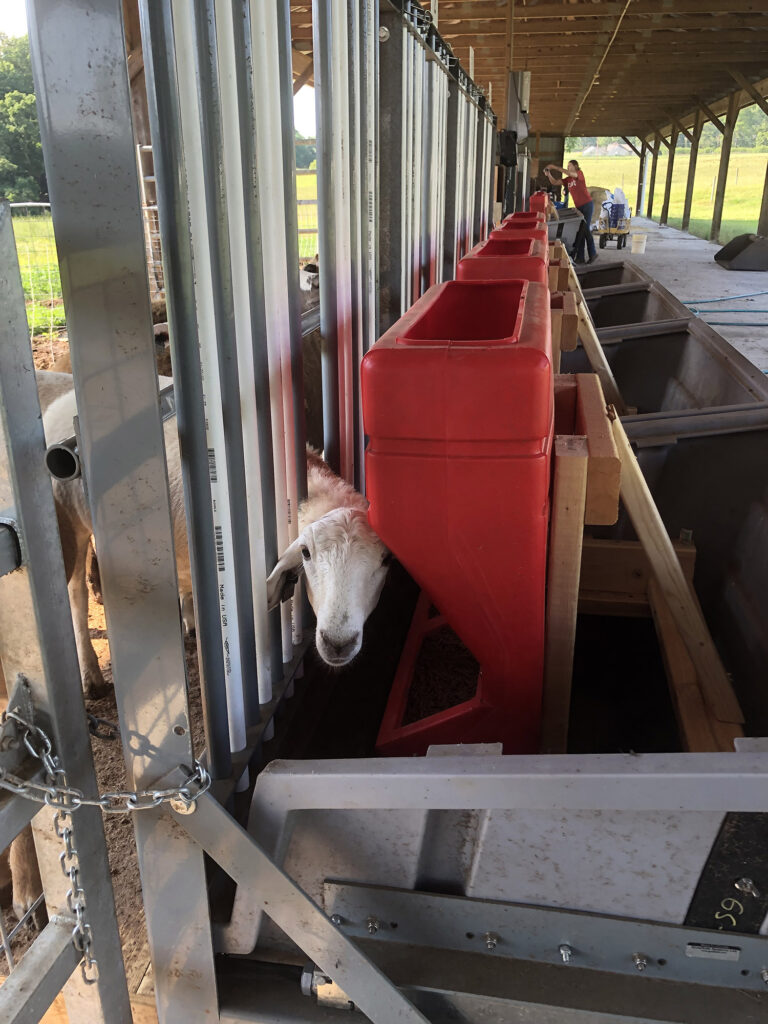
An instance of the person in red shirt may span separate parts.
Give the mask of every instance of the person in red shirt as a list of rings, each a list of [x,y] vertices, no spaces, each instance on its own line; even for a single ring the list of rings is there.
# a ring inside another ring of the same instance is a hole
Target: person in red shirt
[[[577,161],[570,160],[566,169],[550,164],[543,171],[552,185],[558,185],[562,184],[566,187],[575,206],[582,214],[584,218],[584,231],[580,231],[577,240],[576,262],[584,262],[584,247],[586,242],[588,257],[587,263],[593,263],[597,258],[597,253],[591,231],[591,226],[594,210],[594,203],[586,185],[584,176]],[[552,170],[563,174],[563,182],[556,180],[552,175]]]

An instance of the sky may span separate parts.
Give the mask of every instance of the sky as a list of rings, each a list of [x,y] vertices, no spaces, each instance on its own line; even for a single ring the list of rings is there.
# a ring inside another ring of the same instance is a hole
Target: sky
[[[304,86],[295,97],[294,104],[295,127],[304,137],[311,138],[315,137],[315,123],[314,90],[308,86]],[[27,29],[25,0],[0,0],[0,32],[10,36],[26,35]]]
[[[10,36],[18,36],[25,35],[27,31],[26,12],[25,0],[0,0],[0,32]]]

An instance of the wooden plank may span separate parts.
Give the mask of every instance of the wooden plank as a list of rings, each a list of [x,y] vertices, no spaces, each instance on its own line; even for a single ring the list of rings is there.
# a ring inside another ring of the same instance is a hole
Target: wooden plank
[[[699,144],[703,125],[703,114],[702,110],[697,110],[690,149],[688,170],[681,229],[688,232],[691,211]]]
[[[712,222],[709,234],[709,240],[719,242],[727,179],[733,136],[739,111],[739,99],[740,93],[736,92],[730,95],[727,109],[725,128],[721,145],[720,156],[714,202]]]
[[[596,374],[577,374],[577,400],[575,432],[588,438],[589,459],[585,522],[590,525],[612,525],[618,520],[621,471],[621,462],[614,438],[600,382]]]
[[[566,259],[555,262],[550,261],[548,272],[549,275],[548,280],[550,292],[554,293],[565,291],[569,287],[570,261]]]
[[[679,729],[684,748],[688,752],[719,751],[720,745],[711,727],[708,710],[700,689],[696,672],[668,605],[657,582],[651,578],[648,592],[651,609]]]
[[[553,292],[550,296],[550,305],[553,317],[556,311],[560,314],[559,318],[561,326],[560,331],[560,351],[573,351],[578,345],[578,312],[576,296],[569,290],[560,292]]]
[[[567,741],[577,613],[589,449],[586,438],[571,435],[555,437],[554,477],[547,585],[545,660],[541,750],[546,753],[565,753]]]
[[[561,335],[563,314],[561,309],[551,308],[550,312],[551,318],[551,324],[552,372],[556,375],[560,374]]]
[[[599,539],[586,536],[583,542],[580,601],[585,612],[591,604],[598,606],[598,614],[649,615],[648,588],[653,576],[651,565],[642,546],[638,541]],[[681,566],[685,580],[692,584],[696,552],[692,544],[676,541],[673,545],[676,556]],[[627,610],[619,611],[606,610],[601,606],[612,602],[624,602]]]
[[[661,214],[659,220],[660,225],[666,225],[668,221],[675,154],[679,133],[678,129],[674,128],[671,134],[663,200]]]
[[[763,113],[768,114],[768,101],[755,87],[752,83],[747,80],[743,74],[735,69],[731,69],[730,73],[735,80],[743,90],[747,92],[751,99],[756,103]]]
[[[621,496],[635,531],[645,550],[658,583],[694,664],[708,706],[715,717],[724,722],[743,723],[743,715],[697,602],[693,599],[673,546],[619,418],[617,414],[612,423],[614,436],[622,463]]]

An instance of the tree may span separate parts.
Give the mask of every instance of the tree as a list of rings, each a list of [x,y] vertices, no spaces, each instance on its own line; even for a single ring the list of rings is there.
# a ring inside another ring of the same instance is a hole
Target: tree
[[[27,37],[13,38],[0,34],[0,195],[12,201],[36,201],[46,197],[45,175]]]

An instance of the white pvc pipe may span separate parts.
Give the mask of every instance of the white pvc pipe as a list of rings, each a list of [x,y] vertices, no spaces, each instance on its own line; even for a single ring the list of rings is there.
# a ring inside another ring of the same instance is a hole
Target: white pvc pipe
[[[211,468],[212,511],[219,567],[219,597],[221,634],[224,656],[230,742],[232,751],[242,749],[246,744],[245,707],[241,669],[240,633],[235,581],[228,475],[218,359],[208,212],[206,203],[202,137],[197,92],[197,76],[192,6],[185,0],[173,0],[172,6],[176,47],[176,59],[183,146],[189,201],[190,230],[194,260],[195,287],[202,386],[206,409],[206,432]]]

